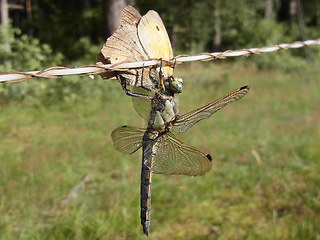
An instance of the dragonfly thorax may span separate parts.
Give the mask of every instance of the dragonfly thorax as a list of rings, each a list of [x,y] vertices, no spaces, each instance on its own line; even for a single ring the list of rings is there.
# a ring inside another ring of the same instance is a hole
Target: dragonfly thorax
[[[155,111],[154,119],[153,124],[153,128],[157,129],[166,128],[167,125],[175,119],[176,115],[175,107],[173,103],[168,100],[163,100],[165,101],[161,107],[161,108]]]
[[[177,112],[176,102],[175,102],[173,97],[168,96],[165,98],[162,97],[153,99],[152,104],[153,105],[152,112],[150,116],[149,126],[149,129],[151,129],[159,131],[163,131],[168,128],[169,125],[175,120],[178,113]]]

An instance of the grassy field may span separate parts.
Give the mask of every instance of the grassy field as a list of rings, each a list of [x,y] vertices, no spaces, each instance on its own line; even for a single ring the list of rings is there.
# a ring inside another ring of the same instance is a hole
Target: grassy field
[[[290,74],[270,71],[261,71],[241,65],[217,65],[203,63],[176,69],[176,74],[184,78],[184,90],[180,97],[180,109],[181,113],[197,108],[243,85],[250,84],[252,88],[247,96],[217,113],[211,118],[200,123],[179,137],[192,145],[208,150],[214,158],[214,168],[204,176],[198,177],[154,175],[152,189],[152,215],[150,239],[268,239],[272,240],[279,239],[320,239],[320,71],[311,69]],[[47,107],[33,107],[17,101],[0,105],[0,239],[119,239],[146,239],[141,230],[139,215],[139,199],[141,152],[128,156],[116,151],[113,147],[110,136],[113,129],[124,124],[142,126],[143,122],[134,111],[129,97],[125,96],[117,82],[105,81],[110,90],[106,94],[109,100],[104,102],[89,98],[75,104],[60,104]]]

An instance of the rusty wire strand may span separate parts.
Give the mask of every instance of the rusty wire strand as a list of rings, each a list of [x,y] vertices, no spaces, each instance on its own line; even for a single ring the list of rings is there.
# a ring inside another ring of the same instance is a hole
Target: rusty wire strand
[[[72,68],[60,67],[58,66],[49,68],[39,71],[22,72],[16,71],[5,72],[0,74],[0,83],[15,83],[25,81],[35,77],[42,78],[56,78],[67,75],[93,75],[100,74],[106,71],[117,71],[125,69],[141,68],[146,67],[160,65],[161,61],[163,65],[167,65],[171,66],[174,64],[179,64],[184,62],[199,61],[208,61],[216,59],[222,59],[227,57],[248,56],[254,54],[266,53],[293,48],[299,48],[314,45],[320,45],[320,38],[315,40],[298,41],[291,43],[286,43],[258,48],[254,48],[233,50],[228,50],[223,52],[203,53],[190,56],[188,55],[180,55],[170,59],[152,59],[141,62],[127,62],[103,65],[86,65]]]

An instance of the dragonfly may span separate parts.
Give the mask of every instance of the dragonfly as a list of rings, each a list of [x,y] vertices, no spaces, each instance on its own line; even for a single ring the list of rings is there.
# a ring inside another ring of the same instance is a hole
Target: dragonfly
[[[152,173],[159,174],[168,174],[196,176],[204,174],[210,170],[212,165],[212,158],[210,154],[202,150],[187,144],[175,136],[173,132],[181,133],[185,132],[201,120],[208,118],[227,105],[242,98],[249,90],[250,86],[243,86],[208,104],[192,111],[182,115],[179,114],[178,107],[174,95],[156,92],[147,106],[148,107],[142,107],[141,101],[145,102],[146,99],[138,98],[133,98],[134,106],[139,115],[148,120],[148,124],[147,128],[141,128],[129,126],[123,126],[114,130],[111,135],[114,146],[118,151],[128,154],[132,154],[142,147],[141,194],[141,198],[140,202],[141,212],[140,216],[144,234],[148,235],[150,227],[151,195],[151,181]]]
[[[111,37],[109,37],[98,55],[98,60],[97,64],[118,64],[126,62],[130,62],[145,61],[151,59],[169,59],[173,58],[173,53],[170,41],[165,27],[158,13],[152,10],[149,11],[142,17],[137,10],[131,6],[126,6],[123,11],[120,26]],[[176,93],[182,92],[182,80],[173,76],[173,66],[166,64],[163,67],[162,60],[159,66],[151,67],[147,67],[136,69],[128,69],[113,71],[109,71],[103,72],[100,76],[105,79],[117,78],[126,94],[130,96],[141,97],[147,98],[147,96],[134,92],[130,87],[139,87],[151,91],[158,91],[166,89],[170,89]]]

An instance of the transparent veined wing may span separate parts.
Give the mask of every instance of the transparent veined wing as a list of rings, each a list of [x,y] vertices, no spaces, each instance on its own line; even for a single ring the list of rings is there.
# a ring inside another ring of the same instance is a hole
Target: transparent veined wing
[[[117,128],[113,131],[111,135],[114,147],[119,151],[127,154],[131,154],[135,152],[140,148],[142,147],[142,140],[145,130],[144,128],[140,128],[127,126],[124,126]]]
[[[134,108],[139,115],[145,120],[148,121],[150,117],[150,113],[152,108],[151,104],[151,100],[149,99],[144,98],[132,97],[132,100]],[[152,98],[154,97],[154,93],[142,88],[134,87],[133,90],[136,93],[141,94],[146,96],[150,96],[150,98]]]
[[[162,174],[166,174],[187,175],[191,176],[202,175],[206,172],[210,170],[212,165],[211,161],[212,159],[211,155],[201,150],[189,145],[178,139],[172,133],[168,132],[168,133],[161,136],[149,145],[145,150],[150,152],[153,156],[153,158],[147,158],[151,160],[145,164],[150,168],[153,173]]]
[[[171,129],[176,132],[185,132],[190,128],[193,126],[198,122],[204,119],[208,118],[213,114],[221,109],[230,103],[240,99],[249,91],[250,87],[249,86],[245,86],[231,92],[228,94],[202,107],[180,116]]]
[[[135,97],[133,97],[132,100],[134,107],[134,108],[139,115],[145,120],[148,121],[149,117],[150,117],[151,107],[151,101],[146,99]]]

